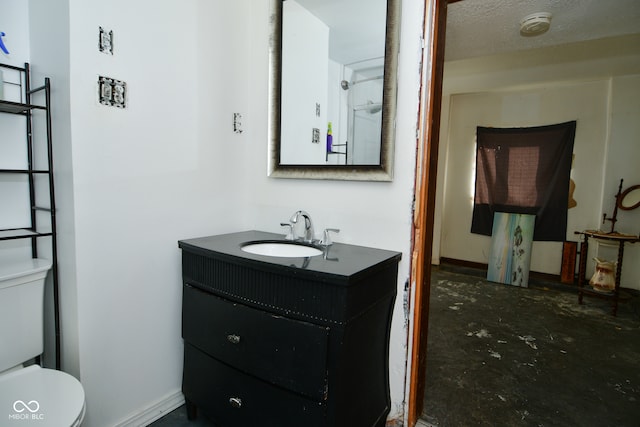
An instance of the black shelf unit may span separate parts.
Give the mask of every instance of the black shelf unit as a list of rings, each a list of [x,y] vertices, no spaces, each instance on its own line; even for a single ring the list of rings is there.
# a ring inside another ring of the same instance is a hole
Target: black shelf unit
[[[332,147],[345,147],[345,151],[334,151],[333,149],[330,151],[326,151],[326,161],[328,161],[330,155],[344,155],[345,157],[345,163],[343,164],[347,165],[348,163],[348,141],[347,141],[343,144],[333,144]]]
[[[39,241],[43,238],[49,238],[51,254],[54,313],[55,345],[55,359],[56,369],[60,369],[60,327],[59,304],[59,281],[57,263],[56,212],[53,167],[53,153],[51,115],[51,87],[49,78],[45,76],[43,85],[32,88],[30,64],[26,63],[21,67],[0,63],[0,71],[7,72],[16,76],[15,81],[5,82],[5,86],[13,86],[18,92],[19,101],[0,100],[0,113],[22,116],[25,118],[25,137],[27,160],[27,169],[4,168],[0,158],[0,175],[15,174],[27,175],[29,194],[30,210],[29,227],[0,229],[0,241],[23,239],[30,239],[32,258],[38,257]],[[33,123],[34,115],[43,115],[46,142],[40,144],[34,144],[34,127]],[[46,146],[46,168],[34,168],[36,155],[35,151]],[[38,176],[44,176],[48,190],[48,194],[41,195],[43,186],[36,182]],[[42,224],[38,212],[44,212],[48,220],[48,224]],[[44,98],[43,102],[33,103],[35,96],[39,99]]]

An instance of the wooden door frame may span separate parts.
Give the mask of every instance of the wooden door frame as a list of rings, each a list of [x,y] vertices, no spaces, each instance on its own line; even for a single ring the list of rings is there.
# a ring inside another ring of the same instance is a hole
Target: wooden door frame
[[[445,44],[447,4],[460,0],[425,0],[421,87],[418,130],[418,153],[416,162],[415,195],[415,207],[413,221],[413,240],[411,276],[411,283],[414,288],[413,311],[409,381],[408,412],[407,427],[414,427],[422,413],[425,388],[428,318],[431,268],[438,154]]]

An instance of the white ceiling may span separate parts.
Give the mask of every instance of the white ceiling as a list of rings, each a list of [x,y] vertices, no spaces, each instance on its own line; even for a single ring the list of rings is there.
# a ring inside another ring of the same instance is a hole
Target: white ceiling
[[[447,30],[445,48],[447,61],[530,49],[567,43],[640,33],[640,0],[464,0],[448,5]],[[548,32],[536,37],[524,37],[520,35],[520,21],[526,16],[536,12],[548,12],[552,14],[551,26]]]
[[[332,59],[343,64],[349,64],[368,59],[384,56],[386,9],[386,0],[295,0],[327,25],[330,29],[330,54]]]

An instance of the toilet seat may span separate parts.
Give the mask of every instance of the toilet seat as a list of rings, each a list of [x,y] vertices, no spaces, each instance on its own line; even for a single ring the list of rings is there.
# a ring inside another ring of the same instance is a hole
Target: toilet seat
[[[56,426],[66,426],[75,427],[80,425],[85,413],[85,394],[82,386],[76,378],[64,372],[50,369],[42,368],[36,364],[31,366],[9,372],[0,376],[0,407],[2,412],[0,416],[9,421],[8,425],[12,425],[11,421],[18,425],[35,425],[43,427]]]

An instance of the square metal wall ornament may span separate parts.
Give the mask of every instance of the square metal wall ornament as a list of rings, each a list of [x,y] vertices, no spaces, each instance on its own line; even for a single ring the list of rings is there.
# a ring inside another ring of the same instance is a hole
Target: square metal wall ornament
[[[107,31],[101,27],[99,27],[99,44],[98,42],[99,51],[104,53],[113,55],[113,30]]]
[[[120,108],[126,108],[126,82],[107,77],[99,76],[98,84],[99,86],[99,100],[100,104]]]

